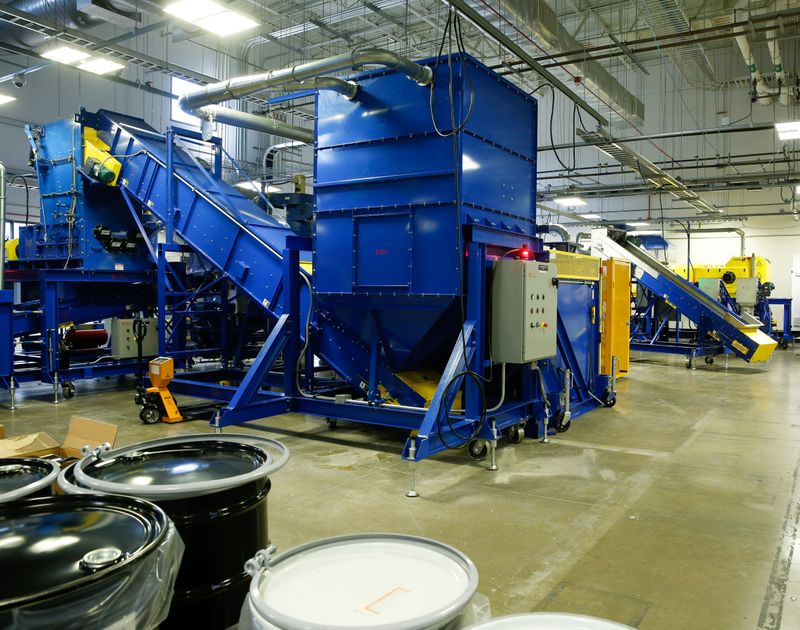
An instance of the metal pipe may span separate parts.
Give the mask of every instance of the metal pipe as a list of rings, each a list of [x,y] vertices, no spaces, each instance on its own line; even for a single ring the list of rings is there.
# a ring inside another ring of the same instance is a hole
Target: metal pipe
[[[568,232],[562,225],[547,223],[549,224],[541,224],[537,226],[537,233],[550,233],[561,237],[564,242],[570,242],[570,237]]]
[[[773,101],[773,91],[766,85],[766,81],[759,70],[746,35],[736,35],[734,38],[747,65],[752,79],[755,85],[755,90],[759,105],[764,106],[770,105]]]
[[[490,36],[510,52],[516,56],[568,98],[575,103],[602,125],[608,125],[609,121],[587,102],[571,90],[548,70],[544,68],[527,52],[490,21],[479,13],[464,0],[447,0],[448,4],[462,13],[465,17],[482,31]]]
[[[381,49],[361,49],[353,52],[263,73],[235,78],[205,86],[199,90],[187,93],[179,98],[179,106],[188,113],[201,107],[247,96],[272,88],[290,84],[295,84],[333,72],[346,69],[357,69],[367,65],[380,65],[397,70],[421,85],[427,85],[431,82],[433,71],[428,67],[417,64],[395,53]]]
[[[0,161],[0,230],[2,230],[2,235],[0,235],[0,290],[4,290],[5,258],[5,235],[7,207],[6,200],[6,169],[4,164]]]
[[[194,115],[200,117],[205,124],[202,125],[204,138],[210,138],[214,121],[295,140],[309,144],[313,143],[313,134],[310,130],[283,122],[264,116],[253,114],[215,105],[209,105],[190,111]]]
[[[779,101],[780,105],[787,107],[790,103],[790,96],[789,87],[783,66],[781,54],[776,32],[772,30],[767,32],[767,39],[768,49],[773,63],[773,67],[778,85]]]
[[[282,89],[288,91],[302,91],[311,90],[318,91],[323,90],[336,92],[345,97],[346,99],[351,100],[357,95],[358,89],[358,84],[352,81],[347,81],[333,77],[323,76],[296,83],[292,83],[281,86]]]

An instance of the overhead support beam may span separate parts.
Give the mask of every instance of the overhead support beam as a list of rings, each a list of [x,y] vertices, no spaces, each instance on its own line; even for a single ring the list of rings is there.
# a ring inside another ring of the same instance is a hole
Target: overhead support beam
[[[682,131],[640,135],[640,136],[615,137],[613,141],[619,144],[635,142],[687,137],[736,133],[747,132],[764,131],[768,130],[774,132],[775,127],[774,123],[758,123],[751,125],[744,125]],[[585,141],[582,143],[568,143],[557,145],[552,145],[543,146],[538,148],[539,153],[546,151],[570,149],[574,147],[592,146]]]
[[[578,129],[577,134],[588,144],[592,145],[609,156],[638,174],[648,183],[695,208],[700,214],[719,214],[725,211],[715,207],[702,199],[699,195],[688,188],[680,181],[673,177],[643,156],[629,148],[616,143],[607,133],[598,131],[589,132]]]
[[[492,38],[536,72],[556,89],[584,110],[603,126],[608,126],[609,121],[583,99],[576,94],[550,72],[541,66],[532,56],[476,11],[464,0],[447,0],[448,4],[456,9],[479,29]]]

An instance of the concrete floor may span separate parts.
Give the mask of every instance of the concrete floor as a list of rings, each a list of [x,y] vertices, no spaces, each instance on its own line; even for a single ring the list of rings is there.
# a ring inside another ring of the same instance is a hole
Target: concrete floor
[[[361,531],[393,531],[433,537],[467,552],[480,570],[480,590],[490,598],[494,615],[540,610],[577,612],[605,617],[642,629],[709,629],[800,628],[800,571],[793,560],[800,519],[800,389],[793,388],[800,353],[779,351],[767,366],[749,366],[740,361],[686,370],[681,359],[644,354],[633,362],[631,377],[620,382],[618,403],[613,409],[599,409],[573,422],[572,429],[546,445],[530,439],[518,446],[504,444],[499,451],[499,472],[491,473],[461,452],[444,454],[419,465],[419,499],[406,499],[407,464],[399,459],[403,434],[342,423],[331,432],[320,419],[288,415],[257,423],[292,449],[291,463],[274,476],[270,505],[271,538],[282,550],[321,537]],[[24,387],[17,412],[0,411],[9,436],[43,429],[62,439],[72,413],[120,424],[118,445],[168,435],[209,431],[204,421],[173,425],[142,426],[132,403],[132,380],[79,383],[77,397],[53,407],[47,387]]]

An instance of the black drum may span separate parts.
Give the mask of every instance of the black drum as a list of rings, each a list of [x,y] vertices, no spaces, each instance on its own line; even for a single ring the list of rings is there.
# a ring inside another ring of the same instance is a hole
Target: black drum
[[[179,536],[163,510],[151,503],[131,497],[82,495],[78,496],[57,496],[8,502],[0,505],[0,581],[0,627],[77,629],[96,628],[155,628],[167,615],[183,548]]]
[[[32,458],[5,458],[0,460],[0,503],[30,497],[49,496],[52,492],[52,485],[59,473],[59,466],[56,461]]]
[[[237,623],[241,606],[247,594],[250,579],[243,566],[256,551],[269,545],[267,518],[267,498],[271,485],[269,476],[288,461],[288,449],[279,442],[258,436],[240,435],[199,435],[163,439],[137,444],[82,459],[59,477],[59,485],[68,493],[93,492],[132,495],[152,501],[162,507],[175,524],[186,546],[182,565],[176,583],[172,609],[162,627],[184,627],[224,628]],[[279,453],[276,460],[267,449],[277,449]]]

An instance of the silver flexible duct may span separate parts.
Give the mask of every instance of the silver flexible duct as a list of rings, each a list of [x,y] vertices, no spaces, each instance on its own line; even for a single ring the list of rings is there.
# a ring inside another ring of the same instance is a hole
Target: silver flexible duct
[[[209,139],[212,134],[213,122],[218,122],[296,140],[309,144],[313,143],[313,134],[310,130],[279,121],[268,117],[240,111],[215,105],[208,105],[192,111],[193,115],[200,117],[203,122],[201,126],[204,139]]]
[[[421,85],[428,85],[432,79],[432,70],[426,66],[421,66],[395,53],[380,49],[364,49],[332,57],[260,74],[239,77],[208,85],[180,97],[179,104],[184,111],[191,114],[200,107],[247,96],[272,88],[292,84],[296,84],[334,72],[346,69],[357,69],[367,65],[380,65],[397,70]]]

